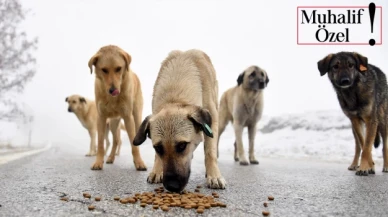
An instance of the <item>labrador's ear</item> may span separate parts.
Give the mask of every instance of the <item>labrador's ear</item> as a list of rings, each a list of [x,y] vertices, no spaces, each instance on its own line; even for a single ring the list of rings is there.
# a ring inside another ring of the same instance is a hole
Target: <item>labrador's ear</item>
[[[131,62],[131,57],[128,53],[123,50],[121,50],[119,51],[124,60],[125,60],[126,64],[126,72],[129,68],[129,66]]]
[[[193,123],[196,126],[200,129],[209,137],[213,138],[213,134],[211,128],[212,122],[212,118],[210,113],[207,109],[203,109],[199,107],[194,111],[194,113],[188,115],[188,117]]]
[[[134,146],[138,146],[140,145],[146,140],[147,136],[151,139],[150,130],[150,121],[151,115],[150,115],[145,118],[140,126],[138,131],[134,139],[133,144]]]
[[[330,54],[328,55],[319,61],[318,61],[317,65],[318,67],[319,72],[320,70],[320,75],[322,76],[326,74],[329,70],[329,68],[330,62],[334,55],[335,54]]]
[[[242,84],[243,82],[245,71],[241,73],[238,77],[237,82],[238,86]]]
[[[90,69],[90,72],[92,75],[93,71],[93,66],[96,66],[96,64],[100,55],[101,54],[97,53],[91,57],[88,63],[88,65]]]

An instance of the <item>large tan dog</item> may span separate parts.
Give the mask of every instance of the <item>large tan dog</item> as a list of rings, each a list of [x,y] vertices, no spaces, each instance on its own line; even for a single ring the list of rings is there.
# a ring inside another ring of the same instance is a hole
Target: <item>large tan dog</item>
[[[140,82],[136,74],[130,69],[131,57],[129,54],[117,46],[109,45],[101,48],[89,61],[88,65],[92,74],[94,65],[96,77],[95,82],[95,96],[97,109],[99,116],[97,125],[98,133],[98,148],[96,160],[91,169],[94,170],[102,170],[104,161],[104,151],[103,147],[104,133],[106,129],[106,122],[109,117],[111,120],[111,127],[114,132],[117,129],[121,118],[123,119],[126,127],[130,142],[132,146],[132,153],[134,164],[137,170],[143,171],[148,170],[142,159],[140,154],[139,147],[133,145],[133,141],[142,119],[143,99]],[[114,133],[112,151],[106,163],[113,163],[115,158],[114,153],[116,150],[119,138]]]
[[[254,153],[254,145],[257,128],[256,126],[262,115],[264,102],[263,99],[263,90],[267,85],[269,81],[266,71],[256,66],[250,66],[242,73],[238,77],[236,86],[225,91],[221,98],[219,113],[219,135],[220,137],[229,122],[233,123],[234,130],[236,139],[234,144],[235,148],[234,157],[235,161],[240,161],[240,165],[247,165],[249,164],[244,153],[242,138],[243,130],[244,127],[248,127],[249,147],[249,160],[251,164],[256,164],[260,163],[256,159]]]
[[[67,96],[65,100],[68,104],[68,112],[74,113],[84,128],[88,130],[91,140],[90,145],[90,149],[86,156],[95,156],[97,152],[96,140],[97,132],[97,123],[98,115],[96,106],[95,101],[91,100],[79,95],[73,94],[75,95]],[[105,133],[105,142],[106,140],[105,149],[105,155],[110,147],[109,134],[110,126],[110,122],[111,121],[107,120],[107,127]],[[116,155],[119,155],[122,142],[120,138],[120,131],[118,131],[119,135],[118,136],[119,140],[118,147],[116,151]],[[120,129],[126,130],[124,125],[120,122]]]
[[[134,145],[141,145],[146,139],[147,135],[152,140],[153,146],[156,152],[154,167],[147,180],[150,183],[158,183],[162,182],[166,189],[175,192],[181,192],[187,184],[190,176],[193,153],[205,135],[204,144],[206,174],[208,188],[225,188],[226,183],[220,172],[217,161],[218,115],[218,85],[215,72],[210,59],[206,54],[198,50],[193,49],[185,52],[176,50],[169,53],[168,57],[164,60],[160,69],[154,88],[152,104],[152,115],[147,116],[142,123],[134,141]]]

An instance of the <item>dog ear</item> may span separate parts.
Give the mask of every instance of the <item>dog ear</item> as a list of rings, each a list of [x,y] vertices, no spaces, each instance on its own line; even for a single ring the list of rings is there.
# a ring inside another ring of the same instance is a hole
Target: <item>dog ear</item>
[[[86,101],[84,97],[80,97],[79,99],[81,103],[86,103]]]
[[[188,118],[192,121],[195,126],[199,127],[205,134],[206,135],[212,138],[213,138],[213,134],[211,128],[212,118],[210,113],[207,109],[203,109],[199,107],[195,110],[195,112],[191,114],[189,114]]]
[[[120,54],[121,54],[126,63],[126,70],[130,69],[129,68],[129,66],[131,62],[131,56],[126,52],[122,50],[120,50]]]
[[[357,69],[361,71],[365,71],[360,69],[364,68],[367,68],[368,62],[368,58],[363,56],[360,54],[356,52],[353,52],[353,55],[356,60],[357,64]]]
[[[65,102],[68,102],[68,97],[66,97]]]
[[[242,84],[243,82],[245,71],[241,73],[238,77],[237,82],[238,86]]]
[[[140,126],[138,131],[133,141],[133,145],[135,146],[139,146],[140,145],[146,140],[147,136],[151,139],[150,130],[150,122],[151,115],[150,115],[145,118]]]
[[[265,79],[266,86],[267,86],[269,82],[269,78],[267,73],[266,75],[266,81]]]
[[[318,68],[322,77],[324,75],[329,71],[329,66],[330,62],[334,55],[335,54],[330,54],[328,55],[319,61],[318,60],[317,66],[318,64]]]
[[[97,53],[91,57],[88,63],[89,69],[90,67],[90,71],[91,75],[93,73],[93,69],[92,67],[96,65],[97,62],[100,55],[101,54]]]

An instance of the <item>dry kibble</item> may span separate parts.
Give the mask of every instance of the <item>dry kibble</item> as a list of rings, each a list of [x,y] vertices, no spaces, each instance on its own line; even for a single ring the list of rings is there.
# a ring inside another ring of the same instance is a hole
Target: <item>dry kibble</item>
[[[100,201],[101,199],[101,197],[95,197],[95,201]]]
[[[274,200],[274,197],[272,196],[268,196],[269,201],[270,200]]]
[[[91,195],[90,194],[85,192],[84,194],[83,192],[83,196],[86,198],[91,198]]]
[[[136,203],[136,200],[134,198],[131,198],[127,199],[128,202],[134,204],[132,203]]]
[[[124,199],[120,199],[120,203],[125,204],[129,203],[128,202],[128,200]]]
[[[197,185],[197,188],[202,188],[202,186],[201,185]]]
[[[212,206],[208,203],[206,203],[205,206],[206,209],[208,209]]]
[[[153,205],[153,209],[158,209],[160,207],[157,205]]]
[[[189,205],[185,205],[184,208],[186,209],[190,209],[193,208]]]
[[[163,206],[161,209],[166,212],[170,210],[169,209],[167,206]]]
[[[267,204],[269,203],[265,202],[263,203],[264,207],[267,207],[269,205]]]
[[[90,205],[89,207],[88,205],[88,210],[94,210],[95,208],[95,206],[94,205]]]
[[[199,209],[198,207],[197,212],[197,213],[201,214],[205,211],[203,209]]]
[[[63,201],[68,201],[68,198],[67,197],[63,197],[59,199]]]
[[[116,196],[115,195],[114,200],[118,201],[119,199],[120,201],[120,197]]]
[[[195,192],[200,192],[200,189],[195,189]]]
[[[142,207],[146,207],[147,204],[145,203],[141,203],[140,206]]]
[[[262,214],[265,216],[267,216],[271,213],[267,211],[266,211],[262,211]]]

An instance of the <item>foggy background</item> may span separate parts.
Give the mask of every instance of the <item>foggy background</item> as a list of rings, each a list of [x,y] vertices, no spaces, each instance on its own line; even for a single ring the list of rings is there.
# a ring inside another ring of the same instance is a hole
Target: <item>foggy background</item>
[[[32,10],[23,26],[29,36],[39,36],[39,41],[37,53],[37,73],[19,98],[34,116],[32,140],[35,145],[50,141],[54,143],[78,145],[86,152],[89,147],[89,135],[73,113],[68,113],[65,98],[70,95],[78,94],[94,100],[94,83],[95,75],[90,73],[87,63],[89,59],[101,46],[112,44],[120,46],[132,56],[131,68],[139,76],[142,86],[144,101],[143,117],[151,113],[151,101],[153,85],[162,61],[171,50],[201,49],[209,55],[215,67],[219,84],[219,98],[226,89],[236,85],[237,76],[250,65],[257,65],[267,71],[270,81],[265,92],[264,116],[270,117],[324,110],[333,110],[341,112],[336,96],[327,76],[321,77],[317,68],[317,62],[329,53],[345,50],[358,52],[368,57],[370,63],[379,67],[388,74],[387,47],[384,42],[388,41],[385,30],[388,26],[388,22],[383,22],[383,46],[298,46],[296,42],[296,6],[317,5],[368,5],[371,1],[359,0],[341,0],[245,1],[241,0],[227,1],[222,0],[202,1],[154,0],[150,1],[98,0],[72,0],[62,1],[22,0],[23,7]],[[19,144],[25,143],[27,133],[25,125],[13,123],[0,123],[0,138]],[[387,0],[375,0],[376,6],[382,6],[384,12],[388,5]],[[366,28],[364,32],[356,34],[370,34],[370,29]],[[127,145],[128,139],[125,133],[123,143]],[[348,146],[355,147],[351,141]]]

